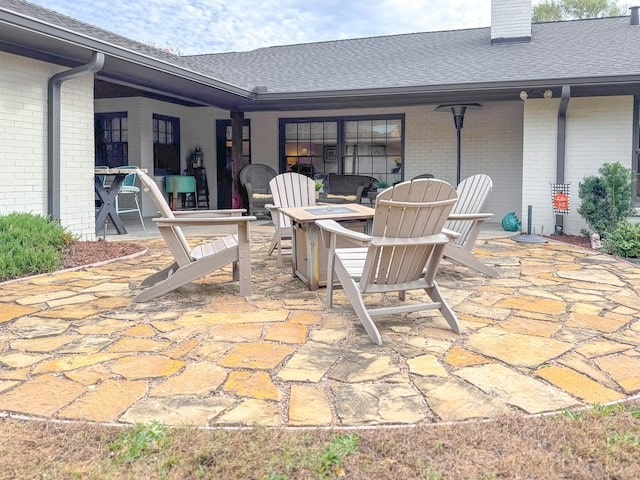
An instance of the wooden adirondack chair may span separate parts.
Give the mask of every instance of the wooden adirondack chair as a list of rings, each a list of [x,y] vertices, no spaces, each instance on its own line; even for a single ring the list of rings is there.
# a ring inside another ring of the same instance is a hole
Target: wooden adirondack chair
[[[141,287],[148,287],[135,297],[134,302],[143,302],[169,292],[183,285],[206,275],[229,264],[233,264],[233,279],[239,281],[240,295],[247,296],[251,294],[250,234],[249,229],[250,221],[257,218],[250,216],[240,216],[246,210],[203,210],[195,212],[175,212],[171,210],[156,182],[142,171],[138,171],[138,176],[160,213],[161,218],[153,219],[175,260],[172,264],[142,281]],[[221,226],[237,225],[237,234],[218,239],[192,249],[181,227],[187,226]]]
[[[323,231],[323,239],[329,243],[329,253],[327,279],[333,278],[334,269],[341,284],[358,317],[373,341],[378,344],[382,343],[381,336],[371,316],[411,312],[429,309],[438,309],[455,332],[460,333],[459,321],[442,296],[435,280],[435,276],[444,248],[449,243],[449,236],[443,232],[443,226],[456,201],[456,192],[450,184],[439,180],[424,179],[398,184],[382,192],[377,196],[371,236],[349,230],[329,219],[316,222]],[[380,308],[366,308],[362,294],[373,293],[399,292],[400,298],[404,300],[406,290],[424,289],[432,301],[428,303],[410,304]],[[365,248],[335,248],[338,236]],[[333,301],[333,282],[327,281],[327,306],[331,309]]]
[[[278,175],[269,181],[269,186],[273,199],[273,204],[267,204],[266,207],[270,210],[272,219],[275,227],[275,232],[268,252],[268,256],[272,254],[277,246],[278,251],[278,266],[282,266],[282,239],[292,239],[292,227],[291,218],[280,213],[279,209],[283,207],[304,207],[316,205],[315,192],[315,181],[307,176],[292,172],[282,174]]]
[[[445,225],[445,229],[458,233],[458,237],[445,247],[444,257],[454,262],[471,268],[491,277],[499,277],[499,271],[485,264],[475,257],[472,250],[483,223],[494,215],[490,213],[481,213],[492,187],[492,180],[488,175],[479,174],[467,178],[460,183],[457,188],[458,200]]]

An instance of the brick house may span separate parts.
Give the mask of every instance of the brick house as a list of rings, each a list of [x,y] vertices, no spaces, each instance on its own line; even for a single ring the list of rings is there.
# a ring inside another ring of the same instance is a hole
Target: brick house
[[[578,233],[585,224],[576,211],[578,183],[587,175],[596,174],[602,162],[618,162],[639,172],[640,30],[636,8],[629,17],[531,24],[531,0],[492,0],[492,27],[399,35],[262,48],[248,52],[177,56],[19,0],[0,0],[0,213],[28,211],[52,216],[83,239],[95,238],[93,165],[138,165],[153,173],[160,184],[166,174],[179,174],[189,167],[196,147],[202,150],[213,208],[229,207],[229,146],[232,136],[242,142],[245,159],[270,165],[279,172],[305,163],[316,173],[366,174],[395,183],[426,172],[454,184],[459,178],[482,172],[491,175],[495,187],[487,206],[497,221],[513,210],[526,222],[528,205],[533,207],[536,232],[552,233],[560,224],[566,233]],[[550,186],[555,183],[571,184],[570,214],[560,219],[553,214]],[[466,107],[460,131],[454,125],[452,106]],[[146,197],[142,208],[148,217],[156,212]]]

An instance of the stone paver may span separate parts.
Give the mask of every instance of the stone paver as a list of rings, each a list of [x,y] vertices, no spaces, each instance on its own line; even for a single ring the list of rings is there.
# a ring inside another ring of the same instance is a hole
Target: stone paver
[[[416,385],[425,397],[428,404],[441,421],[458,421],[479,418],[486,418],[495,417],[510,412],[505,404],[467,383],[456,379],[450,380],[424,378],[415,380]]]
[[[510,332],[498,327],[488,327],[476,333],[470,335],[466,343],[466,348],[489,357],[498,359],[515,366],[536,367],[551,359],[559,356],[571,349],[571,344],[553,339],[532,335],[524,335]]]
[[[230,374],[228,379],[224,386],[224,391],[233,393],[242,397],[248,397],[265,400],[281,400],[284,396],[282,392],[275,386],[270,377],[266,372],[253,372],[237,371]]]
[[[540,381],[498,364],[488,364],[477,367],[467,367],[459,370],[455,374],[474,385],[486,393],[496,397],[504,403],[515,406],[531,414],[535,414],[573,407],[580,403],[562,390],[545,384]]]
[[[595,359],[595,363],[606,372],[618,383],[625,393],[630,394],[637,393],[640,389],[640,358],[621,354],[617,354]]]
[[[230,267],[145,304],[134,304],[137,283],[171,260],[161,239],[142,240],[149,252],[125,264],[117,262],[0,284],[0,412],[40,417],[101,422],[139,423],[154,419],[171,425],[332,427],[343,426],[400,425],[491,418],[513,412],[532,414],[622,400],[640,392],[640,268],[601,254],[553,242],[528,248],[506,239],[486,241],[479,255],[500,269],[501,278],[491,279],[443,261],[437,277],[443,294],[459,317],[463,333],[454,335],[436,310],[380,320],[383,346],[372,345],[341,290],[337,290],[334,310],[325,310],[325,289],[311,292],[290,275],[290,264],[278,269],[276,256],[265,256],[273,227],[259,226],[252,230],[252,296],[239,297]],[[397,303],[398,297],[374,295],[377,301]],[[411,301],[425,294],[411,291]]]
[[[426,411],[422,405],[420,397],[415,390],[408,385],[400,385],[378,383],[374,384],[338,385],[332,388],[335,399],[335,409],[342,425],[409,424],[418,422],[425,417]]]
[[[317,388],[312,386],[294,385],[291,388],[289,407],[289,424],[293,426],[327,426],[332,424],[332,418],[330,402],[325,393]]]
[[[588,403],[595,404],[602,404],[624,399],[624,395],[614,390],[600,385],[593,380],[569,368],[552,366],[548,366],[535,372],[537,376],[546,380],[552,384],[577,397]]]
[[[136,401],[145,395],[147,388],[146,382],[142,381],[122,381],[108,380],[98,385],[96,389],[90,392],[60,412],[59,418],[72,419],[100,422],[113,422],[132,405]]]
[[[24,414],[49,417],[84,393],[85,387],[72,381],[51,375],[41,375],[32,380],[18,385],[11,389],[5,390],[0,397],[0,410]]]

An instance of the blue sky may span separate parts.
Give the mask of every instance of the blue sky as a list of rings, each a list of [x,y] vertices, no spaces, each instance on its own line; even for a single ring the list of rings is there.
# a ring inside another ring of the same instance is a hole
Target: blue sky
[[[28,0],[33,3],[130,38],[161,47],[168,46],[185,54],[242,51],[268,46],[391,34],[488,26],[490,22],[490,0],[284,0],[119,0],[99,1],[77,0]]]
[[[393,34],[480,27],[490,26],[490,0],[216,0],[120,0],[98,1],[76,0],[29,0],[33,3],[130,38],[163,48],[168,47],[174,51],[185,55],[192,54],[252,50],[259,47]]]

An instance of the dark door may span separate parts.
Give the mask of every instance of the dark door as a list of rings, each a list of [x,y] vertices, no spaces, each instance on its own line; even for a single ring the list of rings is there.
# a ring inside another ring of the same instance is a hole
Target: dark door
[[[231,126],[231,120],[216,120],[216,127],[217,177],[217,208],[232,208],[232,172],[231,167],[232,163],[231,148],[232,141]],[[243,154],[246,164],[251,163],[250,140],[250,121],[246,118],[243,123],[243,130],[242,134],[243,142]]]

